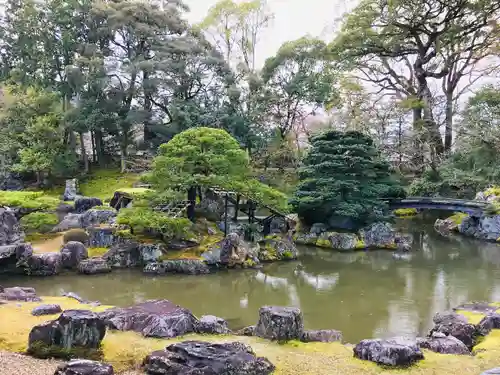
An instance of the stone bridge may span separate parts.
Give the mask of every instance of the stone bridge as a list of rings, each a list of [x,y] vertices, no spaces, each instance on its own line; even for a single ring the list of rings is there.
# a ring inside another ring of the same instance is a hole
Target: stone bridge
[[[446,198],[438,197],[408,197],[404,199],[383,199],[389,203],[389,208],[392,210],[403,208],[428,209],[433,210],[444,210],[456,212],[462,212],[475,217],[481,217],[486,209],[490,206],[490,203],[482,201]]]

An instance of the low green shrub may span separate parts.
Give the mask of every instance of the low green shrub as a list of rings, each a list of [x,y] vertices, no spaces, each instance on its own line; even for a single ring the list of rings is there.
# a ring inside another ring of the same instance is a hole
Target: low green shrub
[[[157,232],[162,234],[164,238],[184,238],[192,236],[191,230],[192,222],[185,218],[175,218],[169,217],[162,213],[154,211],[150,208],[144,207],[133,207],[131,208],[125,208],[120,210],[116,220],[118,224],[130,226],[134,232],[142,233]]]
[[[35,210],[51,210],[56,209],[60,202],[59,199],[52,196],[48,196],[41,192],[17,191],[0,191],[0,206],[19,207]]]
[[[38,212],[33,212],[21,218],[20,223],[24,231],[29,232],[34,232],[45,233],[50,231],[54,226],[58,224],[58,219],[57,215],[52,213]]]
[[[85,230],[81,229],[71,229],[65,233],[63,237],[63,243],[66,244],[67,242],[74,241],[84,243],[84,244],[88,242],[89,238],[89,236]]]

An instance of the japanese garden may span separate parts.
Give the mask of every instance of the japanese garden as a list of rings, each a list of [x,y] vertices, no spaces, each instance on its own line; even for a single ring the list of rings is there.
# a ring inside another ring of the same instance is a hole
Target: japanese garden
[[[306,24],[282,26],[296,6],[308,11],[307,18],[318,22],[324,10],[298,2],[281,11],[276,0],[211,0],[202,6],[194,0],[147,1],[143,0],[5,0],[0,9],[0,374],[32,375],[176,375],[457,374],[500,375],[500,36],[500,2],[491,0],[456,1],[420,0],[416,2],[361,0],[337,8],[321,36],[314,36]],[[284,30],[305,30],[299,39],[281,40]],[[271,54],[261,47],[280,39],[280,45]]]

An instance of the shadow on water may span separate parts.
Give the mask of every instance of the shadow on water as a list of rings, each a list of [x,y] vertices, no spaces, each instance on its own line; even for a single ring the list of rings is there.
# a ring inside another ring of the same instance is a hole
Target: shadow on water
[[[334,328],[342,330],[347,341],[356,342],[362,338],[425,334],[432,324],[432,318],[435,312],[449,309],[463,302],[474,300],[500,300],[500,246],[471,240],[461,237],[444,238],[435,233],[430,218],[398,220],[397,229],[413,235],[413,251],[406,256],[397,258],[390,251],[358,252],[341,253],[314,248],[300,247],[300,261],[268,264],[261,270],[236,270],[201,276],[183,276],[149,277],[136,270],[116,271],[110,274],[93,276],[64,275],[48,278],[17,277],[0,280],[3,286],[22,285],[34,286],[40,295],[58,295],[65,291],[75,292],[90,300],[98,300],[106,304],[124,306],[150,299],[165,298],[190,309],[197,315],[212,314],[226,318],[233,329],[256,323],[259,308],[264,305],[284,305],[300,307],[304,314],[305,324],[308,329]]]

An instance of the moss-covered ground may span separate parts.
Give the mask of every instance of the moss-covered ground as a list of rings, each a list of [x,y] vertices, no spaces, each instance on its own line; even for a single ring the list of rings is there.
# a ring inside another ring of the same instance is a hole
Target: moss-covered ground
[[[297,374],[312,375],[366,375],[389,374],[424,375],[479,375],[482,371],[498,366],[500,355],[500,330],[495,330],[476,347],[478,353],[474,356],[443,355],[425,351],[425,360],[410,368],[397,370],[380,367],[372,363],[353,358],[351,347],[337,343],[312,343],[306,344],[295,342],[281,345],[257,338],[229,336],[210,336],[190,335],[170,340],[146,338],[132,332],[108,331],[103,341],[104,360],[112,364],[117,373],[139,367],[144,357],[153,350],[161,349],[173,342],[192,339],[221,342],[238,340],[249,344],[259,356],[266,356],[277,366],[276,375],[293,375]],[[29,312],[40,303],[23,303],[15,302],[0,305],[0,351],[26,352],[29,332],[33,326],[50,319],[54,319],[58,315],[34,317]],[[64,297],[43,297],[43,303],[58,303],[64,309],[87,309],[95,311],[103,311],[110,306],[101,306],[97,307],[81,304],[74,300]]]

